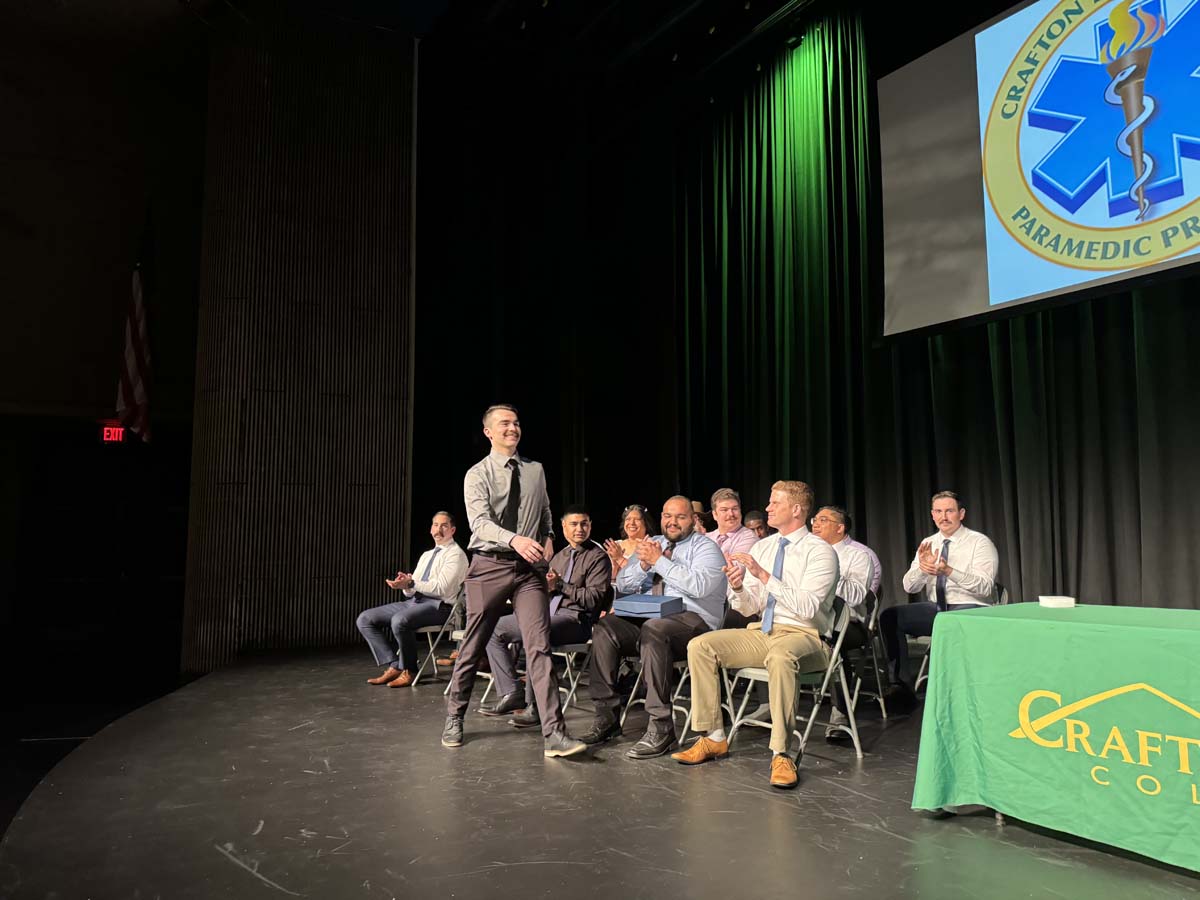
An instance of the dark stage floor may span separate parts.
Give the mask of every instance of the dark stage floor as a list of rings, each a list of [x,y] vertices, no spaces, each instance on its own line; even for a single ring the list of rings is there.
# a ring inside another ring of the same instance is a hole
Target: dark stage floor
[[[540,737],[470,713],[465,747],[452,751],[441,748],[442,683],[402,691],[369,687],[366,653],[354,652],[247,663],[210,675],[115,722],[65,758],[25,802],[0,847],[0,896],[5,898],[450,897],[660,898],[945,897],[1175,898],[1200,892],[1200,878],[1011,822],[1002,828],[987,814],[932,820],[909,810],[919,726],[917,715],[884,727],[873,711],[863,714],[867,758],[857,763],[851,750],[821,743],[805,757],[799,790],[786,794],[768,787],[766,733],[751,729],[725,760],[690,769],[668,760],[630,762],[623,752],[640,733],[644,712],[630,718],[625,739],[578,760],[544,760]],[[591,715],[572,709],[568,720],[580,732]]]

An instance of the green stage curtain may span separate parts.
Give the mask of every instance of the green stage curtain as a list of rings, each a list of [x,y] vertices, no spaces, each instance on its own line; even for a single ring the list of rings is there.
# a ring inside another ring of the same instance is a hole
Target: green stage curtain
[[[1190,343],[1200,316],[1196,278],[945,332],[882,342],[877,335],[882,280],[871,84],[861,20],[839,12],[811,22],[797,48],[785,51],[739,99],[718,105],[681,140],[677,151],[675,200],[676,332],[680,360],[680,483],[698,497],[726,484],[742,489],[745,507],[761,506],[775,478],[798,478],[813,484],[819,503],[837,503],[852,511],[857,536],[873,545],[883,560],[886,597],[902,601],[900,580],[921,537],[932,532],[928,499],[935,490],[954,489],[966,496],[967,524],[992,536],[1001,555],[1001,579],[1016,600],[1035,600],[1040,593],[1067,593],[1092,603],[1196,607],[1199,570],[1190,512],[1200,484],[1195,463],[1200,365]]]

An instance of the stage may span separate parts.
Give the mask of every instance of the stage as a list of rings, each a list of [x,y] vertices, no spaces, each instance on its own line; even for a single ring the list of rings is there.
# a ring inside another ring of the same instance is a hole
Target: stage
[[[910,811],[920,713],[882,723],[874,706],[860,708],[865,758],[857,762],[851,748],[816,740],[801,766],[799,789],[785,793],[768,787],[766,732],[747,729],[726,760],[687,769],[668,759],[629,761],[623,753],[640,735],[646,715],[632,713],[623,738],[575,760],[544,760],[541,738],[469,712],[464,747],[449,751],[440,747],[443,681],[395,691],[363,683],[374,671],[365,650],[256,659],[216,672],[111,724],[63,760],[28,797],[0,846],[0,897],[189,898],[297,896],[322,898],[645,897],[1014,897],[1173,898],[1198,892],[1200,877],[1013,822],[1000,827],[988,812],[936,820]],[[590,720],[590,703],[568,712],[569,727],[579,734]]]

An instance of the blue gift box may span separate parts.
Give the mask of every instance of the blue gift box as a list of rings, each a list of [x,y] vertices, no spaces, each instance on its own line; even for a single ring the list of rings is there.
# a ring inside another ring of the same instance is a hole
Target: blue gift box
[[[683,612],[685,609],[682,597],[652,595],[648,594],[638,594],[620,597],[614,600],[612,610],[613,614],[620,616],[644,619],[659,618]]]

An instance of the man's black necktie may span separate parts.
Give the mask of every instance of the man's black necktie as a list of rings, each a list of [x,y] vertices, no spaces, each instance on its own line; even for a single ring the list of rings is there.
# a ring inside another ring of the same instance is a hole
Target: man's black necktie
[[[501,521],[501,526],[507,531],[518,532],[518,514],[521,496],[519,465],[517,459],[510,459],[506,465],[511,471],[510,487],[506,504]]]

